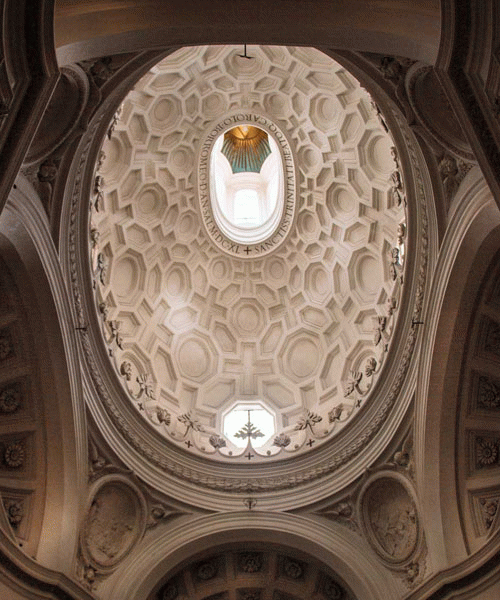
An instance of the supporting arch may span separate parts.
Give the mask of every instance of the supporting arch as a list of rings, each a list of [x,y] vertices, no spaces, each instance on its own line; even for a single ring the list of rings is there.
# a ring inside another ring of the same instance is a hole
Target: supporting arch
[[[64,64],[101,56],[175,45],[234,44],[240,43],[332,47],[405,56],[433,63],[438,51],[440,32],[439,2],[400,0],[388,4],[381,0],[376,0],[368,4],[363,0],[332,3],[328,0],[315,2],[314,7],[299,0],[269,3],[265,0],[259,0],[247,6],[224,0],[209,3],[199,2],[186,4],[181,1],[136,0],[131,2],[76,2],[72,0],[59,0],[56,5],[55,18],[56,43],[59,63]]]
[[[101,597],[139,599],[146,598],[156,584],[179,564],[203,549],[214,549],[228,541],[236,543],[273,543],[279,536],[280,546],[305,552],[324,564],[341,577],[351,589],[356,597],[364,600],[395,599],[401,596],[402,584],[395,581],[389,571],[385,571],[363,540],[353,532],[320,519],[295,515],[248,511],[204,516],[196,518],[189,517],[180,519],[171,527],[158,532],[138,549],[100,589]]]
[[[32,516],[42,521],[40,539],[36,559],[46,566],[72,576],[74,553],[76,552],[82,493],[86,488],[87,459],[85,415],[77,357],[76,337],[66,288],[43,208],[34,190],[25,179],[20,176],[0,217],[0,251],[13,273],[27,308],[28,319],[34,338],[34,352],[37,363],[34,367],[39,373],[43,409],[46,446],[46,495],[43,513]]]
[[[424,317],[425,327],[422,333],[422,364],[416,390],[416,456],[418,485],[420,490],[430,559],[435,570],[464,561],[469,552],[462,527],[458,505],[455,456],[457,402],[462,359],[467,335],[467,329],[477,293],[487,267],[500,245],[500,214],[484,180],[477,169],[469,173],[455,199],[450,211],[450,223],[442,244],[431,289],[431,299]]]

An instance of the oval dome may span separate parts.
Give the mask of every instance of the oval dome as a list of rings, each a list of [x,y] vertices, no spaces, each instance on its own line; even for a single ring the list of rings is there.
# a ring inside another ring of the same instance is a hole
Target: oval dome
[[[403,182],[393,142],[368,94],[349,72],[316,49],[254,47],[251,70],[232,46],[186,48],[178,50],[150,69],[125,99],[113,129],[102,148],[105,156],[97,172],[91,219],[92,238],[91,261],[102,334],[112,356],[117,379],[130,407],[165,445],[165,459],[158,444],[147,456],[157,456],[161,469],[170,463],[173,449],[217,462],[221,469],[242,463],[251,469],[285,459],[305,460],[315,451],[319,462],[304,480],[335,468],[329,444],[339,438],[343,458],[359,451],[357,442],[346,447],[355,423],[360,431],[381,421],[379,415],[397,370],[386,367],[389,360],[398,361],[406,342],[405,334],[396,336],[403,289],[403,276],[409,256]],[[230,436],[226,417],[235,410],[247,411],[248,417]],[[266,426],[251,421],[260,409],[272,416]],[[231,479],[223,469],[212,485],[232,486]],[[251,489],[270,486],[260,470]],[[206,481],[189,461],[193,482]],[[289,73],[286,94],[278,73]]]

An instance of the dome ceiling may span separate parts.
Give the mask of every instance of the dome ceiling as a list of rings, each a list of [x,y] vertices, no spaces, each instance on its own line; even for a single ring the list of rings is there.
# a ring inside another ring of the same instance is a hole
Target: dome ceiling
[[[221,460],[258,462],[308,452],[341,431],[367,403],[388,353],[401,293],[405,240],[405,207],[394,176],[397,166],[391,138],[380,123],[369,96],[346,70],[318,50],[301,48],[250,47],[251,60],[240,58],[240,48],[215,46],[180,49],[152,68],[126,97],[115,125],[104,145],[92,200],[91,231],[91,261],[103,334],[130,400],[150,425],[169,440],[193,452]],[[270,132],[281,131],[290,147],[294,166],[293,219],[276,248],[268,246],[264,257],[254,248],[245,253],[214,243],[207,231],[198,191],[200,146],[216,125],[237,114],[265,121]],[[253,448],[238,449],[223,434],[223,416],[237,404],[246,409],[264,405],[274,416],[275,430],[268,442],[261,448],[249,432],[244,435]]]

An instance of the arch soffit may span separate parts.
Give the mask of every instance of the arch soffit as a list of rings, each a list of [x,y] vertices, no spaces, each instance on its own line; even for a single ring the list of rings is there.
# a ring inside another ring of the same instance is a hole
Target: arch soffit
[[[72,552],[67,548],[76,548],[78,515],[81,509],[82,490],[86,488],[87,459],[85,415],[77,363],[76,343],[66,289],[44,211],[35,191],[24,178],[19,177],[0,218],[0,251],[11,268],[25,300],[35,343],[36,368],[40,374],[47,457],[47,488],[44,513],[37,518],[43,519],[37,558],[47,566],[69,574],[72,570]],[[60,514],[74,515],[74,519],[61,520]]]
[[[421,356],[422,362],[417,383],[416,404],[415,445],[418,483],[426,530],[431,533],[428,540],[429,553],[435,569],[464,560],[467,554],[459,513],[454,464],[457,404],[462,359],[467,337],[465,328],[469,323],[478,291],[488,266],[500,245],[500,214],[479,169],[473,169],[465,179],[450,210],[450,222],[440,250],[430,290],[429,302],[423,319]],[[436,503],[436,490],[439,490],[440,501]]]
[[[389,8],[380,0],[368,4],[362,0],[355,0],[332,11],[330,2],[316,0],[313,12],[310,6],[296,0],[279,6],[260,0],[244,12],[236,11],[233,4],[221,1],[217,11],[212,3],[187,4],[178,1],[166,3],[155,0],[137,0],[123,7],[121,3],[108,3],[104,9],[101,3],[78,3],[73,0],[60,0],[55,7],[55,36],[59,63],[64,64],[105,55],[144,50],[169,45],[201,45],[213,43],[234,44],[246,39],[248,43],[280,45],[333,46],[339,48],[404,56],[433,63],[437,55],[440,41],[440,13],[439,2],[399,0]],[[275,22],[279,22],[283,25],[277,29]],[[357,23],[354,36],[352,24]],[[207,31],[206,22],[212,24]]]

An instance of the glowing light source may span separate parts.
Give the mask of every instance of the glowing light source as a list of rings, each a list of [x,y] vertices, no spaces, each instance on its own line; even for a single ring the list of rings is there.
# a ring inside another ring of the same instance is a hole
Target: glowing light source
[[[230,440],[234,445],[241,448],[245,448],[250,440],[253,447],[257,448],[264,445],[275,433],[275,418],[260,402],[246,403],[241,402],[236,404],[223,418],[223,428],[224,436]]]

